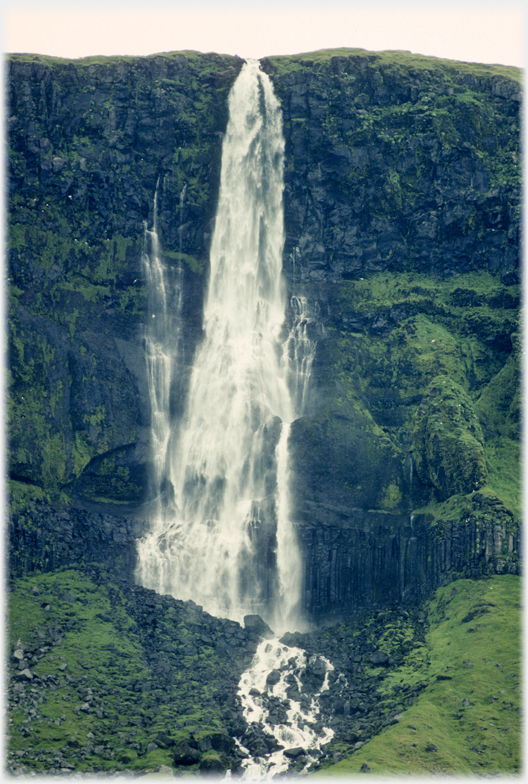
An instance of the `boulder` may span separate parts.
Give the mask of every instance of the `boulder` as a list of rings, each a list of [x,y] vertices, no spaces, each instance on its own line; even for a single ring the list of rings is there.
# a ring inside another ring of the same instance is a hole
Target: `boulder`
[[[196,741],[199,751],[206,752],[212,749],[218,752],[229,754],[233,752],[236,744],[231,736],[224,732],[209,732],[198,735]]]
[[[244,628],[248,631],[253,632],[266,639],[271,639],[275,637],[274,633],[268,625],[263,620],[258,614],[245,615],[243,620],[244,624]]]
[[[297,759],[299,756],[307,754],[306,753],[303,747],[294,747],[287,749],[283,750],[283,755],[291,759]]]
[[[389,656],[384,651],[378,650],[369,656],[369,661],[375,666],[387,666],[389,662]]]
[[[205,755],[200,762],[199,769],[202,776],[222,776],[225,772],[227,766],[218,755]]]
[[[266,684],[273,687],[275,685],[280,681],[281,675],[279,670],[274,669],[267,674],[266,680]]]
[[[197,763],[200,761],[201,755],[197,749],[192,748],[186,740],[180,740],[174,743],[173,759],[175,765],[184,766],[189,766]]]

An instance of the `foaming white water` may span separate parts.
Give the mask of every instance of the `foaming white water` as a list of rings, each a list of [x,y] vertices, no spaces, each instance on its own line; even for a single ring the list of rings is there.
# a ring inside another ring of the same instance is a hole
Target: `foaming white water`
[[[294,628],[299,625],[299,604],[301,599],[302,569],[301,553],[298,546],[295,532],[291,524],[291,511],[289,501],[290,466],[289,462],[288,441],[290,425],[284,422],[276,451],[277,469],[277,572],[278,580],[276,600],[273,607],[273,615],[271,619],[272,628],[280,632]]]
[[[243,777],[252,779],[271,778],[288,770],[292,757],[287,753],[298,750],[297,759],[302,757],[303,769],[307,768],[317,760],[321,746],[330,741],[334,734],[333,730],[317,725],[319,718],[319,696],[328,689],[328,675],[334,669],[332,664],[323,657],[312,657],[324,671],[324,681],[309,699],[301,698],[303,688],[302,677],[310,660],[305,651],[298,648],[285,646],[277,640],[264,640],[259,645],[250,669],[243,674],[239,686],[239,693],[243,707],[244,717],[248,723],[250,735],[252,724],[275,738],[283,748],[270,754],[248,759],[245,763]],[[270,721],[270,715],[277,702],[282,705],[286,720],[281,722]]]
[[[290,300],[291,319],[292,323],[287,339],[284,345],[284,362],[287,363],[291,397],[294,402],[295,410],[300,413],[304,412],[316,345],[315,334],[309,334],[315,326],[315,321],[306,298],[299,296],[292,296]]]
[[[229,96],[229,121],[223,145],[220,194],[210,256],[210,278],[204,310],[204,340],[197,351],[190,380],[187,407],[178,431],[171,435],[169,391],[175,364],[163,358],[163,353],[172,354],[170,332],[159,340],[161,361],[152,361],[149,376],[153,406],[153,442],[157,492],[161,500],[149,535],[139,543],[138,580],[146,586],[182,599],[193,599],[211,613],[241,620],[245,614],[258,612],[279,632],[298,627],[302,572],[297,540],[290,520],[287,440],[290,422],[301,412],[313,352],[303,332],[303,306],[295,302],[292,331],[285,336],[286,299],[282,276],[283,224],[282,200],[284,145],[280,108],[267,75],[261,73],[257,61],[247,61]]]

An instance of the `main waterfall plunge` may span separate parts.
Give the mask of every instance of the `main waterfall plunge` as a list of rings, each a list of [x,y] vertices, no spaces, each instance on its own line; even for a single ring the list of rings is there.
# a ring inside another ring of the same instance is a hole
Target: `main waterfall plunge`
[[[304,299],[293,296],[288,304],[282,274],[283,228],[282,202],[284,146],[280,108],[268,78],[260,72],[257,62],[247,61],[229,95],[229,120],[223,145],[220,193],[210,257],[210,277],[203,318],[204,339],[196,352],[182,417],[171,416],[171,393],[182,377],[182,268],[165,266],[158,242],[156,193],[153,229],[146,231],[145,270],[149,286],[149,322],[145,336],[152,415],[152,483],[155,506],[151,532],[139,544],[138,578],[142,585],[183,600],[192,599],[211,614],[243,622],[245,615],[260,614],[277,633],[301,628],[302,571],[300,553],[290,514],[288,440],[291,421],[302,413],[315,345],[308,337]],[[319,694],[327,688],[331,664],[324,659],[284,645],[278,639],[261,641],[252,664],[240,681],[239,694],[248,728],[240,742],[245,777],[272,776],[287,772],[295,757],[297,769],[310,767],[334,732],[323,727],[319,715]],[[316,689],[303,693],[308,666],[322,678]],[[274,738],[269,751],[261,752],[262,737]],[[185,193],[180,196],[180,222]],[[291,328],[286,328],[288,306]]]
[[[256,61],[247,61],[229,95],[229,120],[223,145],[220,193],[210,257],[210,277],[203,318],[204,338],[195,355],[183,418],[170,420],[170,390],[181,371],[179,321],[181,302],[181,271],[165,268],[158,247],[156,220],[149,234],[145,263],[150,289],[150,316],[146,341],[152,411],[153,479],[156,507],[151,532],[139,545],[138,580],[145,586],[184,600],[192,599],[212,614],[241,621],[246,614],[259,613],[277,633],[299,627],[302,571],[299,549],[290,519],[288,447],[289,423],[301,413],[314,345],[306,338],[302,299],[291,300],[292,328],[286,329],[287,298],[282,277],[283,211],[282,203],[284,146],[280,108],[270,82]]]

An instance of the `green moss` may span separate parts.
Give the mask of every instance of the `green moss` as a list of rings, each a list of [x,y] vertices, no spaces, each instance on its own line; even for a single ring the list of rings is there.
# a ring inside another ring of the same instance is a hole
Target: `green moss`
[[[109,296],[110,292],[109,286],[95,285],[88,281],[83,276],[77,275],[79,276],[71,276],[64,284],[63,288],[66,290],[78,292],[82,295],[85,300],[95,303],[100,302],[103,297]],[[74,322],[78,314],[78,310],[74,318],[72,313],[72,319]],[[70,332],[70,337],[74,337],[73,336]]]
[[[489,468],[488,475],[488,490],[502,499],[507,507],[513,511],[516,519],[521,520],[522,516],[522,481],[521,464],[522,450],[521,443],[517,440],[504,438],[487,441],[484,446],[487,463]]]
[[[402,494],[400,489],[396,483],[390,483],[384,491],[380,506],[384,509],[391,510],[399,507],[402,501]]]
[[[94,455],[94,451],[92,445],[87,440],[84,434],[76,430],[74,438],[74,443],[72,447],[72,469],[74,477],[78,477]]]
[[[9,479],[7,488],[10,512],[22,512],[31,502],[43,500],[49,500],[41,487],[34,485]]]
[[[433,484],[444,499],[456,493],[466,493],[483,486],[487,479],[487,468],[484,454],[482,430],[471,401],[462,388],[447,376],[438,376],[429,386],[416,412],[413,433],[413,455],[417,471],[423,482]]]
[[[509,575],[480,581],[460,580],[440,589],[427,605],[429,624],[424,649],[419,658],[412,660],[406,656],[402,667],[395,667],[384,681],[385,687],[426,680],[428,686],[402,714],[399,722],[386,728],[347,759],[326,768],[315,776],[350,777],[358,774],[366,762],[372,775],[505,775],[520,772],[522,746],[520,720],[521,646],[520,579]]]
[[[337,360],[337,368],[343,383],[357,377],[362,394],[376,394],[389,383],[392,393],[405,405],[424,391],[436,375],[447,374],[469,392],[478,391],[500,371],[504,359],[499,352],[494,352],[486,339],[490,333],[509,334],[515,327],[515,314],[510,305],[518,295],[518,287],[503,287],[489,274],[464,275],[452,280],[440,280],[426,276],[403,273],[382,273],[363,280],[341,282],[335,296],[335,306],[344,324],[351,319],[364,325],[362,329],[340,339],[343,350]],[[486,318],[490,320],[482,330],[477,320],[468,318],[468,303],[486,307]],[[378,336],[379,322],[386,324]]]
[[[194,257],[184,253],[171,251],[164,251],[163,254],[168,260],[175,262],[182,262],[189,266],[192,271],[197,274],[202,274],[204,271],[206,263],[204,259],[200,260]]]
[[[105,419],[105,409],[104,405],[97,405],[94,410],[93,413],[85,415],[84,418],[86,424],[91,426],[95,428],[99,426]]]
[[[518,357],[516,353],[509,356],[507,361],[503,367],[491,380],[482,392],[476,403],[475,407],[488,438],[492,439],[503,438],[518,439],[521,414],[521,395],[520,372]]]

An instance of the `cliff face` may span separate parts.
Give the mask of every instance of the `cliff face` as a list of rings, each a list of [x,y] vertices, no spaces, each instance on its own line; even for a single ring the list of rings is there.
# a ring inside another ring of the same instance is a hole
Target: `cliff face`
[[[316,613],[364,602],[417,597],[462,568],[469,575],[510,568],[518,536],[513,514],[520,504],[503,481],[519,475],[516,461],[519,415],[518,358],[519,235],[518,146],[520,92],[512,71],[399,54],[346,51],[264,60],[283,105],[287,151],[285,198],[287,238],[284,266],[293,291],[308,296],[320,327],[311,411],[293,426],[298,518],[309,565],[309,602]]]
[[[14,479],[57,496],[62,492],[90,501],[127,507],[137,505],[144,495],[149,417],[142,338],[147,297],[141,261],[146,224],[151,225],[156,187],[160,193],[158,223],[166,257],[171,261],[185,260],[185,323],[190,347],[200,332],[200,311],[208,242],[218,186],[222,133],[226,124],[226,96],[242,62],[235,59],[190,53],[142,59],[67,61],[15,56],[8,62],[10,162],[9,195],[10,360],[13,374],[9,470]],[[185,203],[179,207],[185,185]]]
[[[405,600],[414,602],[453,576],[517,570],[519,495],[519,161],[520,78],[516,69],[455,63],[397,53],[344,51],[263,60],[283,108],[286,153],[284,269],[290,293],[308,298],[317,350],[306,415],[292,425],[295,517],[305,557],[307,607],[314,616]],[[154,196],[158,192],[158,225],[165,261],[184,264],[183,330],[189,363],[199,337],[211,223],[214,216],[227,94],[243,62],[234,57],[180,53],[144,58],[100,59],[72,62],[14,55],[9,61],[9,233],[11,410],[9,468],[13,483],[15,572],[36,566],[45,543],[53,551],[56,565],[68,557],[43,507],[61,502],[73,537],[87,523],[69,508],[82,506],[94,529],[107,529],[116,516],[146,517],[149,413],[142,346],[146,298],[141,262],[146,224],[151,226]],[[138,527],[127,523],[122,530],[131,552]]]

